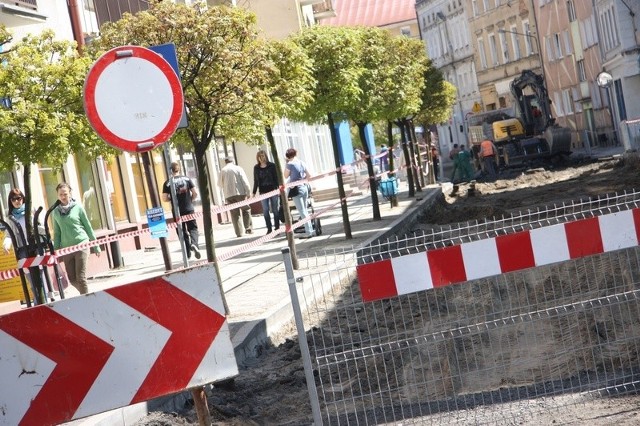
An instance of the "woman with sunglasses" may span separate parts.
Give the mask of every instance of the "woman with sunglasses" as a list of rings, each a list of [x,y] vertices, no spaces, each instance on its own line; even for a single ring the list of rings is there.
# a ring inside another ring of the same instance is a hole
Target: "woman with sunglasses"
[[[96,240],[96,237],[90,223],[86,212],[82,206],[71,197],[71,186],[63,181],[55,187],[60,204],[52,211],[52,220],[54,228],[54,246],[56,250]],[[89,253],[89,249],[82,249],[62,256],[69,282],[82,294],[88,293],[88,286],[86,272]],[[100,246],[93,246],[90,251],[100,257]]]
[[[21,190],[17,188],[12,188],[8,195],[8,218],[4,221],[10,226],[16,240],[15,253],[17,258],[20,259],[27,257],[27,246],[28,240],[26,230],[26,220],[31,218],[25,213],[24,195]],[[10,233],[6,231],[3,246],[4,253],[8,254],[13,244]],[[34,287],[28,270],[25,270],[25,275],[30,284],[34,295],[36,291]]]

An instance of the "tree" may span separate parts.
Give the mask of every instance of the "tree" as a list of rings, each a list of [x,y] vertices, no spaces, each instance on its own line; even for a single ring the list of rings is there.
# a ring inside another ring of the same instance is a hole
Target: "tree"
[[[398,123],[401,130],[401,142],[406,163],[408,167],[407,172],[409,183],[409,196],[413,196],[416,170],[415,156],[409,153],[404,131],[406,118],[415,114],[419,109],[421,102],[421,96],[424,84],[422,77],[427,67],[428,61],[425,52],[423,43],[419,40],[402,37],[392,37],[386,40],[388,53],[389,71],[393,77],[394,86],[389,90],[381,93],[383,100],[382,116],[386,121]],[[392,205],[398,202],[396,198],[392,197]]]
[[[344,112],[348,106],[358,102],[361,92],[358,82],[363,69],[360,64],[359,59],[363,41],[356,29],[345,27],[315,26],[306,29],[299,34],[293,37],[293,41],[304,49],[307,55],[312,60],[312,72],[316,83],[313,93],[313,101],[301,113],[297,118],[310,123],[325,123],[329,126],[334,154],[334,163],[337,170],[341,170],[335,122],[346,118]],[[344,230],[347,239],[352,239],[345,189],[340,171],[337,178]]]
[[[427,63],[427,67],[423,75],[424,85],[421,95],[421,105],[418,112],[414,118],[414,122],[421,123],[426,135],[431,124],[440,123],[446,121],[450,115],[456,99],[456,88],[450,83],[443,78],[441,71],[435,68],[429,59]],[[427,145],[431,144],[428,135],[426,138]]]
[[[240,8],[218,7],[207,7],[202,3],[189,6],[159,1],[151,4],[149,10],[140,12],[135,15],[125,14],[121,20],[102,26],[100,39],[90,48],[96,55],[113,47],[129,44],[147,46],[174,43],[176,47],[186,107],[188,111],[188,128],[178,131],[173,141],[180,145],[191,145],[194,154],[203,209],[203,220],[208,262],[214,262],[220,290],[223,295],[221,277],[215,249],[209,182],[205,156],[216,136],[225,133],[227,137],[240,134],[241,130],[255,130],[255,116],[259,117],[260,100],[264,99],[263,88],[267,85],[270,65],[266,53],[266,43],[258,37],[255,15]],[[204,391],[201,387],[192,390],[200,424],[211,424]]]
[[[5,106],[0,107],[0,126],[3,130],[0,139],[0,170],[12,170],[18,163],[22,165],[26,210],[32,212],[31,181],[31,165],[39,163],[45,164],[59,170],[72,153],[82,153],[92,159],[100,155],[111,156],[115,151],[96,136],[85,117],[82,106],[84,81],[91,63],[90,59],[78,55],[74,42],[55,40],[53,31],[47,30],[38,35],[28,35],[17,43],[7,52],[2,55],[3,64],[0,68],[0,95]],[[33,236],[32,222],[26,220],[27,236]]]
[[[262,91],[268,80],[270,65],[266,55],[266,43],[258,37],[255,15],[240,8],[218,7],[206,7],[201,4],[190,6],[168,2],[155,2],[147,10],[134,15],[126,14],[117,22],[105,24],[101,29],[101,37],[90,47],[95,55],[117,46],[128,44],[146,46],[174,43],[176,47],[189,125],[176,133],[173,142],[183,146],[191,146],[194,153],[203,208],[203,219],[208,261],[215,262],[219,281],[220,277],[215,249],[209,182],[205,160],[205,155],[217,135],[233,136],[234,130],[237,136],[244,132],[255,132],[256,126],[252,124],[261,105],[259,100],[264,98]]]
[[[419,104],[419,94],[422,88],[421,80],[415,76],[420,76],[423,70],[424,56],[424,48],[418,48],[416,43],[405,37],[392,37],[389,32],[378,28],[360,28],[360,33],[363,43],[363,47],[360,54],[360,62],[364,70],[357,80],[361,95],[357,101],[352,103],[345,108],[344,112],[357,124],[363,149],[366,155],[366,161],[370,181],[374,220],[380,220],[380,213],[377,196],[375,175],[371,158],[371,153],[366,142],[365,128],[370,122],[398,117],[403,114],[417,111]]]
[[[284,183],[280,160],[272,130],[273,124],[281,117],[298,115],[312,101],[312,91],[316,82],[311,73],[311,63],[303,49],[290,41],[281,41],[275,40],[268,43],[268,57],[270,65],[268,69],[268,79],[265,83],[260,101],[266,135],[277,171],[280,184]],[[292,221],[286,192],[282,190],[280,194],[281,204],[285,213],[285,223],[287,229],[291,229]],[[287,238],[294,269],[298,269],[298,263],[293,235],[293,232],[287,232]]]

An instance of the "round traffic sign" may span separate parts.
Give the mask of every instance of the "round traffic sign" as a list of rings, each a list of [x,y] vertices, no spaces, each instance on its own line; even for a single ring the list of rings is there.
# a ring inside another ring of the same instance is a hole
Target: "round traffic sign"
[[[184,99],[180,80],[171,66],[162,56],[148,49],[138,46],[121,46],[108,51],[97,60],[86,77],[84,89],[84,105],[88,120],[93,128],[104,141],[117,148],[131,152],[140,152],[149,150],[167,141],[177,129],[182,116]]]

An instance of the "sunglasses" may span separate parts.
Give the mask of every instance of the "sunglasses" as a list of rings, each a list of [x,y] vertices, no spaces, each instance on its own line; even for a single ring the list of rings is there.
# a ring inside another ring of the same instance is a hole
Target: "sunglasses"
[[[12,203],[14,201],[22,201],[23,199],[23,197],[12,197],[11,199]]]

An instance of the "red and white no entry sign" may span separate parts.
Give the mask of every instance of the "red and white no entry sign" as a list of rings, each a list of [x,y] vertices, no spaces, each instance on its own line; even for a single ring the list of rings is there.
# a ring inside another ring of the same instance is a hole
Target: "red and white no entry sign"
[[[84,103],[86,114],[91,125],[101,138],[114,147],[131,152],[140,152],[149,150],[167,141],[173,134],[177,128],[182,116],[184,99],[180,80],[171,66],[162,56],[148,49],[138,46],[120,46],[109,51],[99,58],[88,73],[84,88]]]

